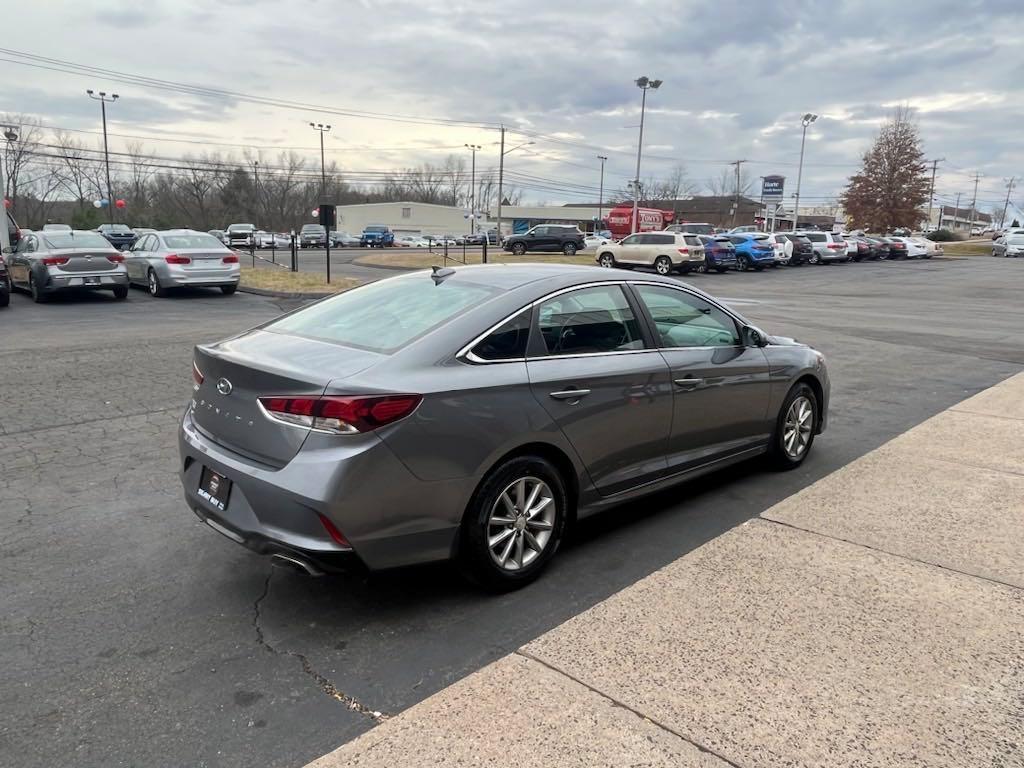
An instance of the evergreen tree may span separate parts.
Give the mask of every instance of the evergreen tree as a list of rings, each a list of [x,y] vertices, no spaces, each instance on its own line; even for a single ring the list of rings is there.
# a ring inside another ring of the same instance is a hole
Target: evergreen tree
[[[898,228],[917,228],[921,223],[929,192],[929,179],[917,127],[911,118],[909,107],[898,107],[887,123],[881,128],[872,148],[864,155],[862,169],[850,179],[848,187],[841,196],[841,201],[853,228],[879,232],[890,232]]]

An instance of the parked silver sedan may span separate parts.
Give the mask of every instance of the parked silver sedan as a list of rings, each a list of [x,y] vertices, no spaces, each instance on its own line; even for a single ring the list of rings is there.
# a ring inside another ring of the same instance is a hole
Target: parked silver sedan
[[[111,290],[117,300],[127,298],[128,281],[123,254],[101,235],[94,231],[75,230],[63,231],[23,232],[15,250],[4,249],[12,287],[28,291],[38,304],[55,293],[80,290]]]
[[[219,287],[224,294],[233,294],[236,290],[241,276],[238,255],[210,233],[182,229],[157,232],[143,236],[124,254],[129,280],[134,285],[146,286],[153,297],[165,297],[171,289],[185,287]]]
[[[196,346],[192,368],[195,389],[180,426],[180,475],[187,504],[208,525],[233,541],[314,574],[356,557],[373,570],[455,557],[478,582],[500,590],[521,586],[539,575],[575,519],[767,452],[778,468],[795,468],[804,461],[827,422],[830,385],[823,355],[803,344],[764,333],[718,300],[670,278],[567,265],[522,264],[436,269],[385,279],[345,292],[220,342]]]

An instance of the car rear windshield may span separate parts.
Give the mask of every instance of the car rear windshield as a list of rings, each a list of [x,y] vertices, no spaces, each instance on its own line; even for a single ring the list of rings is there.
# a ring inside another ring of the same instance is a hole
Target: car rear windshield
[[[43,232],[42,238],[50,249],[71,249],[78,248],[111,250],[111,244],[98,233],[86,232]]]
[[[297,335],[386,354],[396,351],[499,292],[497,288],[448,279],[436,285],[427,276],[419,276],[381,281],[348,291],[337,297],[323,301],[268,325],[266,330]]]
[[[752,236],[752,239],[756,241],[765,241],[769,239],[769,235],[765,234],[757,234]]]
[[[169,248],[178,249],[201,249],[228,250],[219,239],[207,234],[197,234],[193,235],[165,235],[163,238],[165,243]]]

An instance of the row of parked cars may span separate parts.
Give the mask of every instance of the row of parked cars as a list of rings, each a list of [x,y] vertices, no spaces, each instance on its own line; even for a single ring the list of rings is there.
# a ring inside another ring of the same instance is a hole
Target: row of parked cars
[[[123,249],[115,246],[102,232],[51,226],[39,231],[19,230],[9,231],[12,244],[5,246],[0,264],[0,306],[7,306],[11,290],[25,291],[38,303],[43,303],[57,293],[88,290],[111,291],[117,300],[126,299],[130,285],[145,288],[153,297],[165,297],[175,288],[190,287],[219,288],[226,296],[236,292],[240,278],[239,255],[218,239],[204,232],[183,229],[137,232],[131,245]]]

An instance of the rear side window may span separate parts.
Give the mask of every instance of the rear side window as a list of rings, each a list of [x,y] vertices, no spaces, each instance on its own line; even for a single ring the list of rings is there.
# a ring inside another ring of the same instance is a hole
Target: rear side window
[[[483,360],[490,361],[525,359],[526,354],[532,309],[526,309],[515,317],[509,320],[472,348],[471,354]]]
[[[609,285],[582,289],[557,295],[539,305],[539,329],[548,355],[592,354],[644,349],[644,344],[637,319],[619,286]]]
[[[490,286],[462,282],[450,278],[437,285],[427,276],[421,275],[385,280],[354,289],[273,322],[264,328],[269,331],[292,334],[386,354],[393,353],[496,294],[498,290]]]

